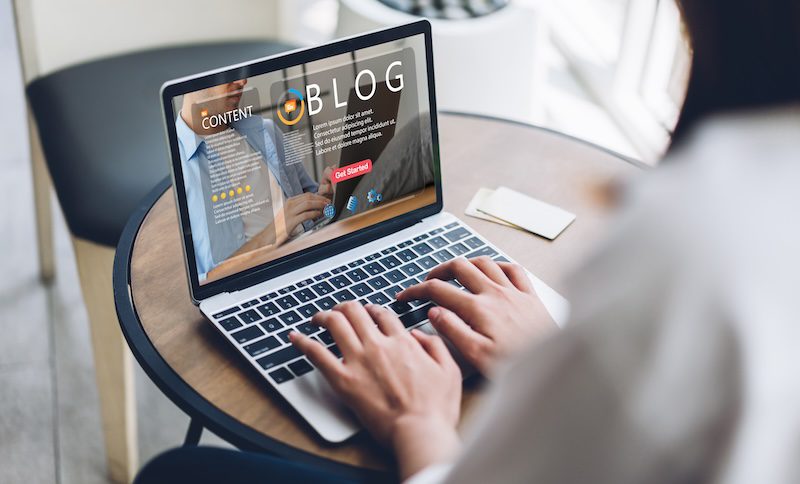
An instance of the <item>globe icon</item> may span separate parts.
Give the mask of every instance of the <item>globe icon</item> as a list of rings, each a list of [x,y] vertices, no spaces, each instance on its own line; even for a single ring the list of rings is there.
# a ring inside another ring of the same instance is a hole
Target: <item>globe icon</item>
[[[325,217],[331,219],[335,216],[335,209],[334,205],[330,204],[328,204],[324,207],[323,212]]]

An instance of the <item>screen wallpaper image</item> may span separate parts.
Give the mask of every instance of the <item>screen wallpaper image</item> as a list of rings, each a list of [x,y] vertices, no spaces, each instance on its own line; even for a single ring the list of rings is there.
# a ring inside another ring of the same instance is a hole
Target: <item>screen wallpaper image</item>
[[[412,37],[204,89],[173,98],[176,131],[192,241],[199,283],[206,284],[435,203],[436,194],[424,40],[422,34]]]

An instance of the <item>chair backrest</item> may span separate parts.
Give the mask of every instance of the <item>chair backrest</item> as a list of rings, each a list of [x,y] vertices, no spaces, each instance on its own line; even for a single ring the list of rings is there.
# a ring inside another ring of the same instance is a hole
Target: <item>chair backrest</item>
[[[19,48],[25,82],[67,66],[103,57],[159,46],[188,44],[203,41],[258,39],[275,38],[278,31],[279,5],[278,0],[148,0],[123,1],[93,0],[13,0]]]

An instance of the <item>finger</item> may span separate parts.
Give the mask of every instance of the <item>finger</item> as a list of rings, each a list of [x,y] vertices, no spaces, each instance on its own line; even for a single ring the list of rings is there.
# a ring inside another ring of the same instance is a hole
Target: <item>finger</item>
[[[335,357],[331,351],[326,348],[320,343],[296,331],[293,331],[289,334],[290,340],[295,347],[308,357],[315,367],[319,368],[325,377],[330,381],[336,381],[339,374],[342,370],[342,363]]]
[[[471,292],[478,293],[487,288],[491,280],[473,264],[463,257],[459,257],[439,265],[430,271],[425,280],[435,279],[448,280],[456,279]]]
[[[298,203],[293,207],[296,213],[311,210],[321,210],[329,203],[328,199],[323,197],[319,197],[319,199],[307,200],[303,200]]]
[[[442,335],[452,342],[452,343],[471,363],[476,364],[478,359],[481,358],[482,349],[488,346],[491,342],[487,337],[475,331],[457,315],[451,311],[441,307],[434,307],[429,312],[429,319],[434,328]]]
[[[371,316],[366,310],[361,303],[354,301],[348,301],[334,306],[334,311],[343,314],[354,330],[356,334],[362,342],[372,341],[377,337],[382,335],[376,326]]]
[[[407,301],[417,299],[434,301],[438,305],[447,307],[460,313],[470,310],[470,305],[471,301],[475,296],[459,289],[450,284],[439,279],[433,279],[411,286],[397,294],[396,298],[401,301]]]
[[[511,287],[512,285],[510,281],[502,269],[498,265],[497,263],[487,256],[482,256],[471,259],[469,261],[490,279],[501,286],[507,287]]]
[[[335,311],[324,311],[315,314],[312,318],[312,323],[325,327],[329,331],[342,352],[344,356],[362,351],[363,347],[351,324],[350,324],[342,313]]]
[[[514,286],[521,291],[531,293],[535,292],[529,276],[528,275],[526,270],[520,265],[506,262],[499,262],[498,265],[503,271]]]
[[[440,337],[427,334],[415,328],[411,333],[413,337],[417,340],[426,352],[438,363],[443,366],[456,363]]]
[[[366,310],[377,324],[382,333],[388,336],[394,336],[402,334],[404,331],[404,327],[397,316],[391,311],[381,306],[372,304],[365,305]]]
[[[320,210],[309,210],[298,214],[297,217],[302,221],[308,220],[312,220],[320,217],[324,213]]]

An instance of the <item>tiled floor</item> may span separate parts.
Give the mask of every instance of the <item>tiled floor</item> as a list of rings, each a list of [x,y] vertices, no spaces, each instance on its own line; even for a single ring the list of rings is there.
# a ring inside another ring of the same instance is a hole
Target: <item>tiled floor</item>
[[[39,283],[38,274],[30,171],[27,150],[24,101],[8,0],[0,1],[0,103],[3,113],[0,120],[0,193],[6,209],[0,212],[0,266],[5,277],[0,278],[0,483],[47,483],[56,482],[86,484],[106,482],[104,451],[86,314],[81,298],[74,259],[65,225],[54,203],[57,261],[57,278],[49,288]],[[139,412],[139,444],[142,463],[165,449],[181,444],[189,419],[161,394],[137,366],[137,401]],[[612,142],[613,147],[627,152],[628,145],[616,133],[602,113],[581,95],[575,95],[578,88],[567,80],[559,79],[559,70],[554,70],[556,88],[550,102],[559,109],[549,110],[548,124],[557,128],[566,128],[578,135]],[[226,445],[207,431],[203,443]]]

